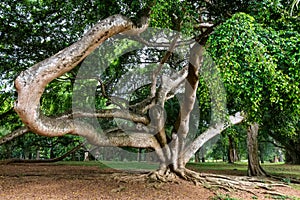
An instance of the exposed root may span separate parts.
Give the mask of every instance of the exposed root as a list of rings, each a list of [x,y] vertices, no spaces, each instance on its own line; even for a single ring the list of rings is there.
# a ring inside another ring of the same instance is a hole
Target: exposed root
[[[166,169],[168,170],[160,170],[152,172],[151,171],[148,175],[148,180],[151,182],[165,182],[163,183],[170,182],[178,182],[178,176],[174,173],[169,170],[171,169]]]
[[[240,191],[247,192],[251,194],[256,196],[260,193],[271,194],[279,196],[286,196],[278,192],[277,192],[275,187],[289,187],[288,185],[272,181],[272,180],[260,177],[261,178],[248,177],[244,177],[228,176],[212,174],[198,173],[185,168],[185,169],[176,170],[172,171],[168,170],[164,171],[156,171],[149,174],[148,178],[153,181],[164,182],[174,182],[174,181],[178,182],[178,178],[190,181],[197,185],[202,185],[206,188],[211,189],[216,193],[219,190],[223,190],[227,192]]]
[[[138,181],[144,182],[147,178],[147,174],[136,174],[133,176],[132,174],[124,173],[115,173],[113,174],[112,175],[113,179],[117,181],[119,183],[125,183],[140,182]]]
[[[212,174],[200,173],[195,172],[185,168],[177,170],[170,170],[168,167],[167,169],[159,170],[151,172],[147,174],[136,173],[134,174],[122,173],[124,174],[117,173],[113,175],[114,179],[121,183],[129,183],[139,181],[143,182],[147,181],[152,184],[155,188],[160,187],[165,183],[171,182],[174,183],[179,183],[184,180],[193,182],[196,185],[201,185],[206,188],[211,189],[216,195],[221,190],[231,193],[240,191],[249,193],[256,196],[260,194],[267,194],[279,196],[287,196],[276,191],[276,187],[291,187],[286,184],[279,183],[267,178],[261,177],[256,178],[252,177],[246,177],[228,176]]]

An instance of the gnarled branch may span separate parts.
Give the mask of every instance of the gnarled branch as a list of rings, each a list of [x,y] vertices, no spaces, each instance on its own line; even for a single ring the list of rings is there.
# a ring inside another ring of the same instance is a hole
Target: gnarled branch
[[[137,28],[130,20],[120,15],[114,15],[98,23],[91,29],[77,42],[61,51],[49,58],[41,62],[22,72],[15,81],[15,85],[18,93],[18,98],[15,104],[15,110],[19,115],[24,124],[32,131],[40,135],[49,136],[61,136],[67,134],[79,135],[85,137],[91,143],[103,146],[127,146],[150,147],[160,151],[154,136],[148,134],[136,133],[107,137],[103,134],[99,134],[97,129],[88,123],[70,118],[51,118],[42,114],[40,110],[40,99],[47,84],[56,78],[69,71],[75,67],[97,47],[107,39],[118,33],[128,31]],[[106,112],[92,114],[97,116],[116,116],[134,119],[139,118],[142,123],[147,123],[147,119],[136,116],[118,111],[108,111]],[[85,115],[82,113],[77,113],[77,115]]]

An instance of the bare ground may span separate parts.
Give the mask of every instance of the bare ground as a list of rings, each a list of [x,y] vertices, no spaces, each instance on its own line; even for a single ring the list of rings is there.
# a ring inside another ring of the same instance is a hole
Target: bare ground
[[[133,173],[127,173],[121,172],[111,169],[101,169],[95,166],[71,166],[51,164],[16,164],[12,165],[0,165],[0,200],[13,199],[75,199],[144,199],[148,200],[153,199],[212,199],[218,194],[226,194],[226,191],[219,190],[217,191],[205,188],[201,185],[197,186],[191,182],[180,180],[176,183],[158,183],[145,181],[138,178],[141,174]],[[263,194],[261,189],[252,189],[257,193],[261,192],[258,196],[254,197],[254,195],[247,192],[231,192],[229,196],[241,199],[272,199],[271,195]],[[274,189],[286,195],[300,198],[300,191],[289,187],[279,187]],[[123,177],[133,177],[127,182]],[[233,175],[240,175],[230,172],[226,174]]]

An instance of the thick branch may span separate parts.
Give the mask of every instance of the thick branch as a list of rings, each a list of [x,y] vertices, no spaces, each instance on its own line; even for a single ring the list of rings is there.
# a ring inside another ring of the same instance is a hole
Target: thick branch
[[[179,156],[183,159],[184,163],[187,163],[191,157],[195,154],[197,150],[201,148],[206,142],[217,135],[218,135],[227,128],[232,125],[234,125],[240,123],[244,120],[244,118],[239,112],[232,116],[229,117],[230,123],[219,123],[215,125],[208,128],[205,132],[200,135],[188,146],[186,148],[182,154]]]
[[[122,147],[126,147],[131,146],[129,147],[144,148],[150,148],[154,149],[159,158],[161,162],[165,162],[165,159],[163,154],[162,149],[156,138],[153,135],[141,132],[128,132],[130,131],[125,132],[119,129],[114,130],[116,131],[111,131],[107,134],[88,134],[96,137],[98,138],[91,138],[94,140],[89,140],[90,143],[97,146],[111,146]],[[85,131],[89,131],[91,129],[89,129]]]
[[[87,117],[92,118],[90,117],[101,118],[120,118],[132,121],[137,123],[148,124],[149,124],[149,119],[145,116],[143,116],[139,115],[127,110],[115,109],[108,109],[106,110],[100,110],[94,113],[92,113],[76,111],[70,114],[61,116],[61,117],[57,118],[61,120],[66,119],[72,119],[83,117]]]
[[[0,139],[0,145],[1,145],[14,139],[28,132],[30,130],[26,127],[21,127],[17,129],[1,138]]]
[[[196,98],[196,93],[198,85],[198,72],[203,60],[203,47],[196,43],[191,50],[190,56],[190,60],[188,68],[188,73],[187,80],[185,84],[185,90],[183,102],[181,104],[179,116],[180,118],[178,130],[177,130],[179,146],[179,153],[181,153],[185,147],[185,140],[189,131],[189,128],[190,114],[194,107],[194,105]],[[179,156],[179,167],[184,167],[184,163],[182,159]]]
[[[40,99],[46,85],[56,78],[69,71],[75,67],[100,44],[110,37],[118,33],[135,28],[130,20],[120,15],[114,15],[98,23],[90,30],[77,42],[61,51],[49,58],[37,64],[20,74],[15,81],[15,85],[18,93],[18,98],[15,104],[15,110],[19,115],[22,121],[34,132],[41,135],[50,136],[60,136],[68,133],[81,135],[81,133],[76,132],[77,128],[74,124],[73,120],[65,120],[51,119],[42,115],[40,111]]]

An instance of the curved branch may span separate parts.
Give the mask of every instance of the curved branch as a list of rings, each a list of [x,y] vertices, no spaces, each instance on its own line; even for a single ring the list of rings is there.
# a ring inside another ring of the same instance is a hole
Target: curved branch
[[[217,135],[221,134],[222,130],[223,131],[230,126],[233,125],[241,123],[244,119],[244,118],[239,112],[232,116],[229,117],[230,123],[219,123],[215,125],[208,128],[205,132],[200,135],[188,146],[186,148],[180,156],[182,160],[183,158],[184,163],[187,163],[191,157],[195,154],[197,150],[201,148],[206,142]]]
[[[164,155],[159,143],[155,137],[151,134],[135,131],[127,131],[125,132],[119,129],[114,129],[110,131],[106,134],[95,134],[91,133],[92,129],[92,127],[84,127],[88,129],[83,130],[81,130],[87,134],[87,135],[95,137],[88,141],[94,145],[103,147],[107,146],[126,147],[131,146],[129,147],[144,148],[150,148],[154,149],[157,155],[161,162],[165,162],[165,160]],[[91,137],[86,137],[87,139],[91,139]]]
[[[127,110],[115,109],[109,109],[105,110],[101,110],[94,112],[96,113],[83,112],[77,111],[70,114],[64,115],[57,118],[58,119],[62,120],[67,119],[73,119],[82,117],[86,117],[105,118],[120,118],[132,121],[137,123],[148,124],[149,124],[149,119],[145,116],[139,115]]]
[[[46,136],[61,136],[69,133],[81,135],[82,134],[75,129],[77,129],[72,119],[63,120],[57,119],[52,119],[45,116],[40,112],[40,98],[44,91],[46,85],[56,78],[69,71],[75,67],[89,54],[98,46],[110,37],[118,33],[135,28],[132,22],[126,18],[120,15],[114,15],[98,23],[91,29],[77,42],[68,47],[49,58],[41,62],[22,72],[15,81],[15,86],[18,93],[18,98],[15,104],[15,110],[18,114],[23,122],[35,133]]]
[[[71,154],[75,152],[81,148],[83,145],[84,147],[84,143],[80,143],[80,144],[76,146],[72,149],[67,152],[61,156],[51,159],[39,159],[35,160],[25,159],[10,159],[1,161],[1,163],[5,164],[18,163],[50,163],[57,162],[62,160]]]
[[[126,18],[120,15],[114,15],[98,23],[90,30],[77,42],[61,51],[49,58],[33,66],[20,74],[15,81],[15,85],[18,93],[18,98],[15,104],[15,109],[24,124],[28,126],[30,130],[38,134],[50,137],[68,134],[78,135],[86,138],[91,143],[100,146],[128,146],[146,148],[151,148],[155,149],[161,160],[164,161],[162,151],[156,139],[153,135],[142,133],[121,134],[110,136],[102,135],[93,125],[80,120],[55,118],[50,118],[42,114],[40,110],[40,99],[44,91],[46,85],[56,78],[69,71],[75,67],[99,45],[112,36],[116,34],[128,31],[136,28],[132,22]],[[128,114],[119,112],[118,115],[123,117]],[[102,113],[102,115],[114,115],[111,113]],[[134,118],[132,115],[126,117]]]
[[[0,145],[1,145],[14,139],[30,131],[29,130],[27,127],[21,127],[17,129],[10,133],[6,135],[1,138],[0,139]]]

